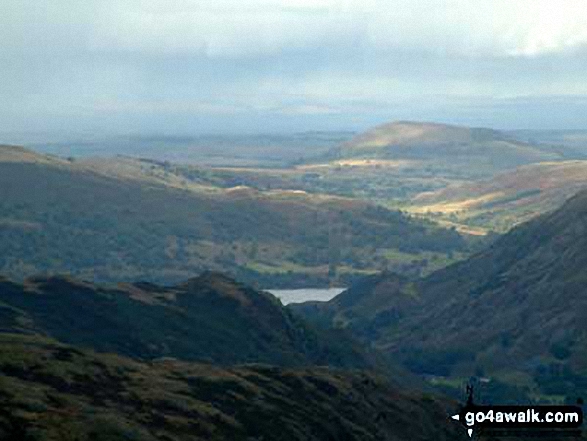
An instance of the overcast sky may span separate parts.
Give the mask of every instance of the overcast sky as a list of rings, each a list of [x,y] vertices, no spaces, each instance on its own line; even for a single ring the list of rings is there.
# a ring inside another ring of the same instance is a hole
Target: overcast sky
[[[0,0],[0,131],[72,131],[181,133],[262,132],[332,129],[360,129],[380,122],[398,119],[432,120],[502,128],[587,128],[587,6],[585,0],[343,0]]]

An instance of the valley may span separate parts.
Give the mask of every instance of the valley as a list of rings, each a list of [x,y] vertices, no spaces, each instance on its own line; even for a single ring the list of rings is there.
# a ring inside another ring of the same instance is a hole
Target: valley
[[[587,221],[587,193],[583,191],[554,212],[542,215],[515,228],[483,251],[462,262],[450,266],[416,282],[394,274],[385,274],[366,278],[327,303],[310,302],[290,307],[317,324],[344,329],[399,361],[413,372],[430,376],[431,381],[448,391],[471,376],[491,378],[482,390],[488,400],[535,400],[570,402],[586,393],[585,328],[584,266],[586,257],[585,232]]]
[[[386,1],[326,0],[85,0],[1,0],[0,9],[0,441],[525,441],[587,441],[587,9],[583,1],[409,0]]]
[[[185,139],[198,163],[164,161],[164,137],[142,151],[130,146],[127,155],[108,156],[105,144],[99,152],[79,148],[75,157],[43,155],[20,147],[0,147],[0,166],[4,181],[0,211],[0,234],[4,234],[5,257],[0,259],[0,271],[17,279],[41,273],[64,273],[90,280],[102,281],[143,280],[172,284],[205,270],[221,271],[262,288],[286,288],[346,286],[361,277],[387,270],[413,277],[422,277],[468,256],[514,226],[553,209],[586,186],[587,161],[580,150],[547,142],[553,136],[535,139],[527,134],[426,123],[394,122],[345,138],[336,133],[244,138],[232,147],[246,155],[265,155],[264,146],[271,146],[283,161],[279,167],[266,163],[251,167],[228,162],[209,164],[203,158],[216,148],[221,149],[230,139],[207,137],[205,144]],[[34,173],[38,181],[34,196],[19,193]],[[287,155],[296,144],[298,160]],[[79,225],[66,225],[73,216]],[[77,246],[82,241],[93,245],[87,248]]]
[[[323,193],[312,193],[284,187],[262,190],[232,182],[217,182],[214,171],[198,170],[189,176],[178,166],[125,158],[70,160],[36,154],[22,148],[0,147],[0,272],[21,279],[31,275],[63,273],[89,280],[104,281],[146,281],[174,283],[206,270],[222,271],[261,287],[290,288],[346,284],[355,278],[389,268],[406,273],[428,272],[464,256],[476,243],[450,229],[439,227],[430,221],[413,219],[398,211],[361,199]]]
[[[489,229],[500,232],[505,232],[513,226],[554,209],[581,190],[587,188],[587,161],[576,160],[574,161],[545,162],[524,166],[514,171],[501,174],[491,179],[465,184],[453,184],[439,190],[421,194],[414,198],[408,212],[444,221],[464,224],[473,227]]]
[[[242,155],[248,160],[225,161],[192,143],[194,161],[157,154],[158,141],[140,154],[54,156],[15,146],[0,146],[0,348],[0,434],[10,440],[148,440],[261,439],[284,428],[283,440],[327,439],[464,440],[465,431],[446,420],[462,401],[465,384],[474,383],[481,403],[572,403],[587,393],[584,327],[583,281],[587,196],[587,162],[578,149],[528,138],[525,134],[425,123],[395,122],[343,139],[321,133],[322,146],[310,154],[280,153],[298,141],[275,138],[276,161],[258,162],[268,152],[260,147]],[[96,381],[106,386],[99,392],[92,388]],[[226,141],[205,138],[215,146]]]

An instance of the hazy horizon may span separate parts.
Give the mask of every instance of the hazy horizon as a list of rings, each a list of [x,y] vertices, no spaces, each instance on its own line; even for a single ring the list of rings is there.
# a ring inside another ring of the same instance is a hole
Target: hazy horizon
[[[65,134],[71,132],[115,134],[156,133],[188,135],[216,133],[271,133],[316,130],[359,130],[392,120],[417,120],[507,129],[587,129],[587,86],[583,80],[587,65],[587,11],[579,1],[567,0],[556,2],[526,0],[513,3],[504,0],[363,2],[331,0],[255,0],[245,3],[226,0],[212,2],[177,0],[161,3],[154,1],[55,1],[5,0],[0,6],[0,74],[2,78],[0,120],[1,132]]]

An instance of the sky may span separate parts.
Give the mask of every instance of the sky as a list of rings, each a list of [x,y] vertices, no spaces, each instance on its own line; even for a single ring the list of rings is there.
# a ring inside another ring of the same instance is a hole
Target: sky
[[[587,5],[584,0],[229,0],[1,0],[0,11],[0,133],[152,133],[173,134],[287,132],[311,130],[360,130],[376,124],[394,120],[422,120],[510,129],[587,129]]]

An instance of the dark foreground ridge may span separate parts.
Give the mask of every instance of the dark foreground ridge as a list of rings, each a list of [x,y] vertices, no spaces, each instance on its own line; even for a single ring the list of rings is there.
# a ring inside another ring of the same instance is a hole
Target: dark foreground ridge
[[[320,332],[284,308],[279,300],[270,294],[239,283],[221,274],[209,272],[176,286],[166,287],[146,283],[126,284],[115,286],[96,285],[63,277],[32,278],[21,284],[0,279],[0,330],[6,332],[43,335],[67,343],[104,352],[112,352],[135,358],[146,359],[169,357],[227,365],[252,362],[287,366],[326,365],[357,368],[372,367],[374,362],[359,346],[339,332]]]
[[[461,427],[448,421],[445,407],[435,399],[416,393],[409,393],[390,386],[383,378],[371,374],[336,371],[323,368],[285,369],[260,365],[226,368],[168,360],[149,363],[133,361],[123,357],[86,352],[42,338],[0,334],[0,439],[5,441],[132,440],[140,441],[289,440],[309,441],[340,440],[448,441],[464,439]]]

